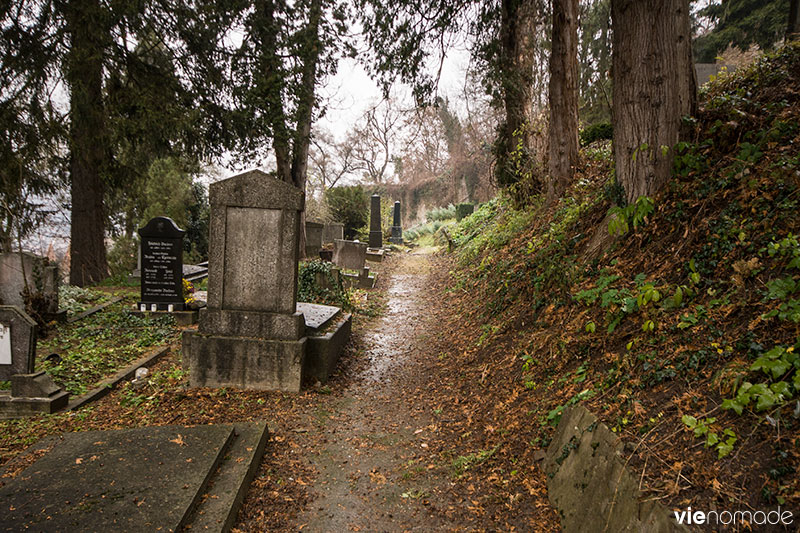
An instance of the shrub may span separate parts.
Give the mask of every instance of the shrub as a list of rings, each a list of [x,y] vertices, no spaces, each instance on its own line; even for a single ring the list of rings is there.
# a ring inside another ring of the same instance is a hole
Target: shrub
[[[300,263],[298,279],[298,301],[339,306],[345,309],[353,308],[349,292],[344,289],[340,278],[334,276],[332,269],[334,264],[318,259],[312,261]]]
[[[344,186],[331,188],[325,191],[324,198],[326,204],[334,221],[344,224],[344,235],[346,239],[353,239],[359,229],[367,225],[369,214],[369,197],[366,190],[360,185]]]
[[[451,204],[446,207],[435,208],[427,212],[426,217],[427,222],[442,221],[456,218],[456,209],[454,205]]]
[[[579,135],[582,146],[586,146],[595,141],[602,140],[611,140],[613,136],[613,128],[611,123],[607,122],[601,122],[589,126],[580,131]]]
[[[474,205],[470,203],[461,203],[456,206],[455,211],[455,217],[457,221],[460,221],[467,216],[474,212]]]

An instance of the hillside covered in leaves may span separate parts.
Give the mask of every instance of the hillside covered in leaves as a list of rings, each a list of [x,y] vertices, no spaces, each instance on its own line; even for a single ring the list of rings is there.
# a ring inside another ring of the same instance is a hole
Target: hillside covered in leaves
[[[470,398],[485,426],[484,434],[470,436],[490,447],[499,433],[510,443],[488,468],[514,474],[521,464],[533,464],[549,442],[565,406],[582,402],[624,439],[628,463],[650,496],[672,508],[717,506],[721,509],[763,508],[776,505],[800,509],[800,346],[800,48],[793,44],[736,73],[723,74],[702,92],[699,116],[685,119],[693,138],[677,145],[673,176],[663,193],[620,208],[621,194],[614,181],[610,147],[597,142],[583,150],[583,163],[574,186],[555,207],[519,207],[503,196],[487,203],[451,231],[454,247],[448,290],[462,318],[451,332],[453,347],[442,359],[461,373],[450,390],[454,397]],[[481,474],[475,483],[491,483]]]

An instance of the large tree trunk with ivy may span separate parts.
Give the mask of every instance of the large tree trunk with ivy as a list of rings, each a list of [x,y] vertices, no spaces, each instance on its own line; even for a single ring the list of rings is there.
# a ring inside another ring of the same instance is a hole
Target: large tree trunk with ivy
[[[66,6],[64,15],[70,40],[70,47],[66,62],[65,76],[70,90],[70,120],[69,167],[71,187],[71,204],[70,284],[81,286],[98,282],[106,277],[108,273],[105,244],[105,218],[103,205],[105,185],[103,175],[107,168],[110,155],[103,103],[103,58],[108,36],[104,30],[107,16],[104,9],[97,0],[70,3]]]
[[[548,203],[557,201],[571,183],[578,161],[578,72],[577,59],[578,37],[577,33],[578,11],[578,0],[552,0],[552,32],[550,66],[549,102],[550,108],[549,131],[549,176],[547,192]]]
[[[496,165],[495,176],[497,183],[504,186],[516,183],[532,165],[532,158],[529,152],[531,145],[532,86],[533,82],[535,31],[537,16],[535,0],[502,0],[501,5],[499,70],[502,95],[505,114],[505,120],[499,126],[495,149]]]
[[[641,196],[650,196],[659,191],[670,178],[673,156],[673,148],[679,139],[683,115],[693,114],[696,108],[696,82],[692,60],[688,0],[612,0],[613,42],[613,100],[614,156],[617,180],[624,189],[627,201],[631,203]]]

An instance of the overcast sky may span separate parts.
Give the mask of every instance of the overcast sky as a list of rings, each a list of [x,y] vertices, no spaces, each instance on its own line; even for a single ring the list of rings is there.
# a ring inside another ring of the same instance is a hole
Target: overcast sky
[[[339,141],[343,139],[347,130],[360,119],[369,107],[382,99],[382,94],[376,83],[372,81],[358,61],[353,59],[345,59],[340,62],[337,75],[323,83],[319,94],[327,104],[326,114],[318,122],[319,126],[332,132]],[[454,100],[462,93],[466,71],[469,65],[469,54],[464,48],[453,48],[447,54],[443,66],[439,86],[439,94]],[[395,90],[400,95],[408,99],[407,105],[411,105],[410,91],[408,87],[398,86]]]

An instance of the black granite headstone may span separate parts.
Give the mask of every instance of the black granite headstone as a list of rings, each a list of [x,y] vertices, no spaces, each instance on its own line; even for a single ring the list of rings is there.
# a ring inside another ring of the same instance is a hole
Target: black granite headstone
[[[376,194],[371,196],[370,225],[370,230],[368,243],[370,248],[381,248],[383,244],[383,234],[381,228],[381,199],[379,195]]]
[[[183,270],[182,260],[184,231],[177,227],[173,220],[167,217],[155,217],[137,232],[141,237],[141,300],[139,304],[140,310],[150,311],[161,310],[184,310],[182,278]]]
[[[390,242],[397,244],[402,244],[403,241],[402,236],[401,213],[401,204],[399,200],[394,203],[393,214],[393,224],[391,228],[391,233]]]

